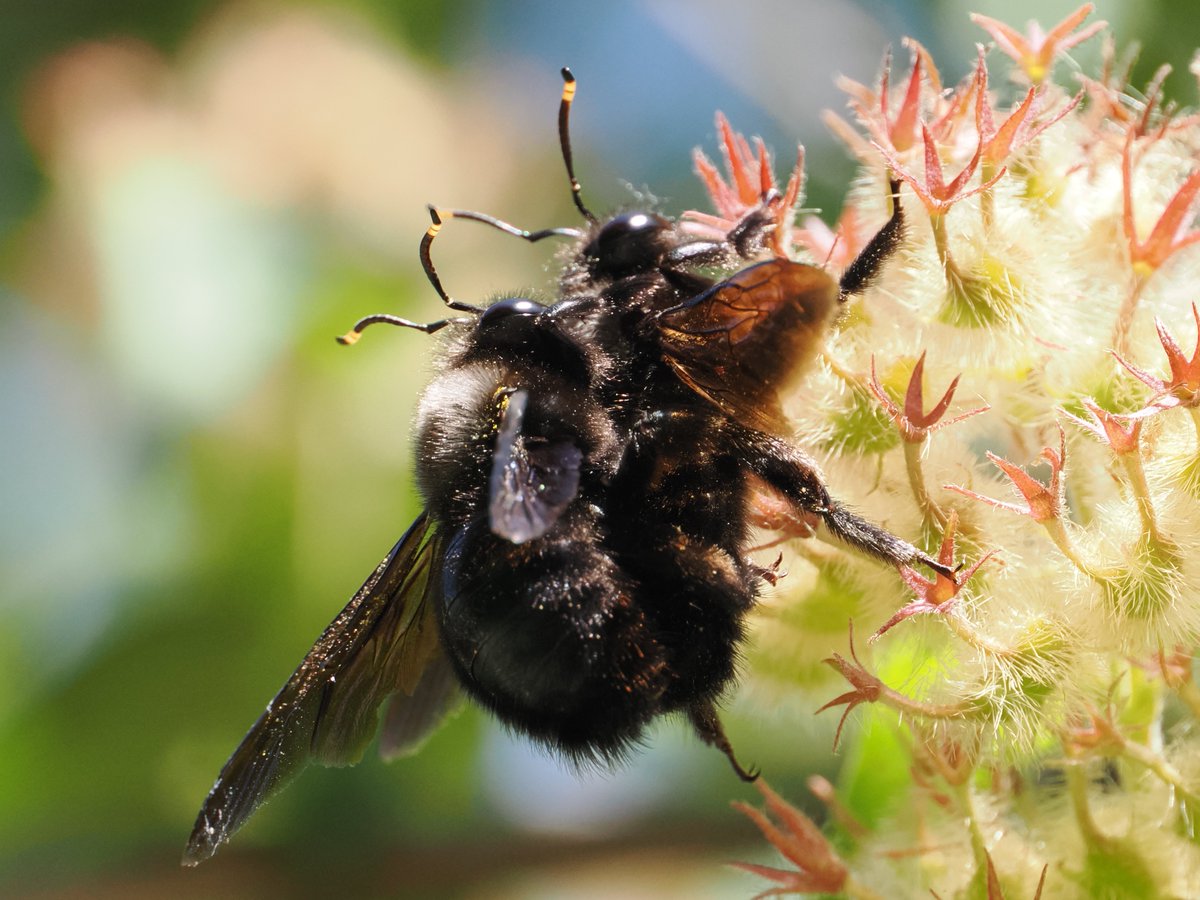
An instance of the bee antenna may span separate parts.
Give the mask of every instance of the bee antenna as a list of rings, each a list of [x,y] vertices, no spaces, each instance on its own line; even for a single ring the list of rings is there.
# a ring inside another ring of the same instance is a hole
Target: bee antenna
[[[512,236],[518,237],[531,243],[536,243],[548,237],[565,237],[576,239],[583,237],[583,233],[580,229],[568,227],[543,229],[538,231],[531,231],[520,228],[495,217],[479,212],[464,210],[454,210],[438,208],[437,212],[442,219],[453,218],[465,219],[482,223]]]
[[[396,316],[388,314],[375,314],[360,319],[350,331],[336,338],[339,344],[347,347],[357,343],[362,333],[368,326],[376,324],[387,324],[400,327],[412,328],[427,334],[433,334],[448,325],[459,323],[470,323],[474,319],[463,317],[449,318],[429,323],[418,323]]]
[[[423,269],[429,281],[443,302],[452,310],[481,314],[482,309],[449,296],[443,287],[432,260],[430,249],[434,240],[442,228],[445,219],[458,218],[480,222],[503,232],[523,239],[533,244],[548,237],[567,237],[575,239],[582,237],[582,231],[574,228],[549,228],[533,232],[519,228],[495,217],[473,211],[439,208],[428,204],[431,223],[421,241],[419,253]]]
[[[452,298],[444,290],[431,259],[430,250],[433,241],[443,226],[441,211],[430,204],[427,208],[431,218],[431,223],[422,239],[420,244],[419,255],[423,269],[429,281],[443,302],[452,310],[478,314],[482,312],[480,308]],[[452,217],[453,213],[449,213],[447,217]]]
[[[572,192],[572,198],[578,210],[591,223],[597,223],[597,218],[583,203],[581,197],[581,186],[574,173],[569,130],[570,111],[576,92],[576,79],[568,67],[562,67],[561,74],[564,82],[559,112],[558,125],[561,150],[569,178]]]

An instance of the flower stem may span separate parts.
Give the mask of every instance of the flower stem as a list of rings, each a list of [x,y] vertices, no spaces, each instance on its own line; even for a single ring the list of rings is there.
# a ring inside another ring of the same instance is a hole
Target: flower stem
[[[1135,741],[1125,740],[1122,745],[1122,754],[1146,768],[1171,788],[1177,796],[1195,808],[1200,808],[1200,798],[1185,784],[1182,774],[1159,754],[1148,747]]]
[[[1062,518],[1056,516],[1042,522],[1048,535],[1059,550],[1075,567],[1082,574],[1095,578],[1093,569],[1078,553],[1071,541]]]
[[[836,357],[825,348],[820,352],[820,357],[829,368],[831,372],[848,387],[855,391],[868,392],[862,378],[842,365]]]
[[[975,630],[964,618],[954,612],[952,612],[942,617],[954,633],[963,641],[976,649],[995,657],[1008,658],[1016,655],[1016,651],[999,643]]]
[[[1129,333],[1135,312],[1140,300],[1146,280],[1143,276],[1135,275],[1132,285],[1119,311],[1112,339],[1113,351],[1120,356],[1128,357],[1128,349]]]
[[[969,706],[962,703],[928,704],[915,700],[895,690],[880,682],[881,691],[878,699],[887,705],[899,711],[926,718],[935,719],[959,719],[970,710]]]
[[[945,273],[947,284],[952,285],[963,280],[963,275],[950,254],[948,233],[944,214],[930,213],[930,220],[938,256]]]
[[[1161,539],[1142,461],[1138,453],[1127,453],[1120,456],[1127,475],[1144,529],[1149,539],[1155,543],[1160,543]]]
[[[921,455],[927,444],[928,437],[924,437],[919,442],[903,441],[906,471],[913,496],[927,523],[935,524],[944,529],[947,523],[947,516],[932,499],[926,486],[921,463]]]
[[[981,192],[979,196],[980,201],[981,219],[985,233],[991,233],[994,220],[994,205],[993,188]],[[985,184],[996,176],[996,168],[994,164],[985,160],[980,167],[980,175],[981,183]]]
[[[1099,829],[1091,813],[1088,796],[1088,784],[1083,762],[1077,761],[1067,766],[1066,773],[1068,788],[1073,810],[1082,835],[1086,844],[1098,848],[1106,848],[1111,842]]]
[[[951,786],[954,792],[967,823],[973,857],[977,866],[981,869],[986,869],[988,857],[986,845],[978,819],[969,777],[959,784]]]

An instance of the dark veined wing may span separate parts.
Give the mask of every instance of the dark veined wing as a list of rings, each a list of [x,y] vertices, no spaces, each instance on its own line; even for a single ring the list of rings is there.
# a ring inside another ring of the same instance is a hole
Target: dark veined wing
[[[226,763],[200,811],[184,854],[184,865],[194,865],[209,857],[246,822],[257,807],[279,790],[311,760],[338,767],[358,762],[375,733],[380,705],[394,693],[400,706],[418,690],[425,669],[441,654],[432,595],[440,584],[441,543],[423,513],[319,638]],[[431,728],[439,717],[426,712],[419,724]],[[410,743],[421,736],[407,734]]]
[[[773,259],[742,270],[691,299],[660,314],[659,328],[664,357],[684,382],[746,424],[764,431],[777,431],[784,425],[777,395],[810,363],[837,308],[838,284],[820,268],[783,259]]]
[[[489,524],[493,533],[518,545],[542,536],[552,527],[577,494],[582,456],[580,448],[571,442],[526,436],[522,429],[529,393],[524,390],[515,390],[508,397],[501,414],[489,484]]]

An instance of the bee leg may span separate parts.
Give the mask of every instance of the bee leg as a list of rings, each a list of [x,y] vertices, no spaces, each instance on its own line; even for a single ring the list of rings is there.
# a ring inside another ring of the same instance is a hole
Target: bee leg
[[[897,566],[920,563],[947,577],[953,577],[954,570],[880,526],[858,516],[830,496],[815,463],[802,453],[781,439],[734,424],[738,431],[739,443],[752,472],[799,509],[819,515],[829,531],[841,540],[876,558]]]
[[[856,515],[836,501],[830,498],[821,514],[824,522],[831,532],[840,539],[875,557],[897,565],[905,565],[920,562],[940,574],[951,578],[956,570],[944,565],[884,528]]]
[[[742,217],[726,234],[723,241],[696,240],[683,243],[667,252],[663,261],[670,266],[699,266],[727,264],[739,259],[749,261],[762,252],[768,235],[775,226],[775,216],[771,205],[782,196],[776,191],[772,190],[763,195],[759,203]]]
[[[707,701],[694,704],[687,709],[689,719],[701,740],[724,753],[739,778],[748,783],[756,781],[761,773],[757,768],[746,770],[738,761],[720,722],[714,705]]]
[[[877,276],[884,262],[891,257],[898,248],[904,237],[905,224],[899,195],[900,183],[897,179],[889,179],[889,189],[893,212],[889,219],[845,270],[839,282],[839,303],[844,303],[849,297],[865,290]]]

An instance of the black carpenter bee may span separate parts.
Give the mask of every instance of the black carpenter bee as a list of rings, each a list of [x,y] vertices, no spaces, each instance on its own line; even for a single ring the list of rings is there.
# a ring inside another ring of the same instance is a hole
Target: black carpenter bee
[[[660,714],[683,713],[702,740],[722,750],[743,779],[756,777],[739,764],[720,724],[715,704],[732,682],[744,621],[762,582],[775,576],[749,559],[751,492],[765,487],[851,545],[893,565],[918,562],[946,571],[917,548],[851,513],[830,496],[813,461],[785,441],[776,392],[811,355],[844,296],[862,288],[901,239],[901,206],[838,284],[818,268],[776,257],[717,280],[700,271],[740,264],[762,255],[780,198],[771,191],[720,240],[699,240],[656,212],[630,212],[601,221],[582,203],[567,132],[575,81],[566,69],[558,130],[573,197],[587,227],[528,232],[479,213],[430,209],[433,221],[420,247],[424,271],[455,316],[423,325],[383,314],[363,319],[340,341],[351,344],[368,325],[381,322],[449,335],[438,373],[424,393],[416,420],[417,479],[426,509],[318,640],[227,762],[198,815],[183,861],[192,865],[212,855],[260,805],[310,760],[334,766],[356,763],[373,737],[386,702],[380,749],[386,758],[408,751],[434,727],[462,690],[509,726],[577,762],[617,762]],[[431,243],[448,216],[476,219],[533,242],[555,235],[574,241],[553,305],[513,296],[480,308],[446,294],[430,258]]]

